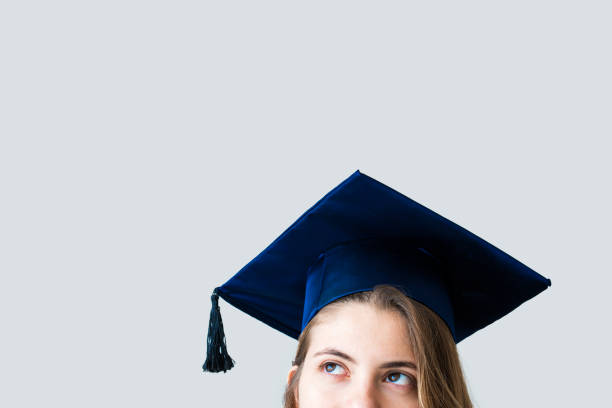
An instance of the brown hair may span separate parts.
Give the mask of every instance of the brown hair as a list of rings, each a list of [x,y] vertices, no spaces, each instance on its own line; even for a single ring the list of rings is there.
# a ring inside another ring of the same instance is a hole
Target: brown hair
[[[295,358],[292,364],[298,367],[286,388],[283,399],[284,408],[298,408],[298,399],[297,390],[303,363],[309,347],[311,330],[319,322],[321,314],[331,309],[330,306],[350,302],[369,303],[382,310],[399,311],[405,320],[412,349],[417,361],[417,384],[419,404],[423,408],[473,408],[464,379],[455,343],[449,328],[439,316],[422,304],[408,297],[401,290],[389,285],[378,285],[371,291],[360,292],[342,297],[332,302],[319,311],[300,334]]]

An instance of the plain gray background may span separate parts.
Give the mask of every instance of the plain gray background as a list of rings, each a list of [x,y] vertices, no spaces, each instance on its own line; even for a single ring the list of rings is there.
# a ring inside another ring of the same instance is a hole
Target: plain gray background
[[[458,345],[472,397],[477,407],[602,406],[609,398],[610,336],[610,166],[611,107],[610,6],[605,1],[421,2],[308,1],[3,1],[0,7],[0,303],[2,330],[0,341],[0,405],[7,407],[155,407],[278,406],[296,342],[220,300],[230,353],[238,365],[227,374],[202,374],[211,291],[245,265],[322,196],[358,169],[470,230],[552,280],[552,287],[508,316]]]

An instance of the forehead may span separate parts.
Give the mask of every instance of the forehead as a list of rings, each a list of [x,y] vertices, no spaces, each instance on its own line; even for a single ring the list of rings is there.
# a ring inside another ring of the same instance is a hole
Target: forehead
[[[357,359],[372,360],[391,358],[414,358],[412,348],[408,338],[405,318],[399,311],[389,310],[382,310],[370,304],[353,302],[335,305],[324,312],[313,327],[310,334],[310,344],[307,356],[311,356],[318,351],[328,347],[337,348]]]

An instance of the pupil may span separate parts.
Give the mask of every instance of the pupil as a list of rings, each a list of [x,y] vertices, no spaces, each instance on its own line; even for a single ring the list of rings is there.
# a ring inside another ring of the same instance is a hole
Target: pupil
[[[392,374],[388,377],[393,381],[396,381],[397,379],[397,374]]]
[[[329,371],[333,371],[334,365],[335,364],[329,363],[326,366],[326,370]]]

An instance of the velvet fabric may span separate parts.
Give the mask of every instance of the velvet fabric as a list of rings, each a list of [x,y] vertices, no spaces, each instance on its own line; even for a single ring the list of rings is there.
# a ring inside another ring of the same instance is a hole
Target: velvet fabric
[[[369,290],[378,284],[393,284],[408,296],[426,305],[445,321],[457,343],[507,314],[551,285],[551,281],[469,231],[389,187],[357,170],[316,202],[260,253],[225,283],[215,289],[219,296],[232,305],[285,334],[297,339],[302,330],[321,308],[333,300],[354,292]]]

